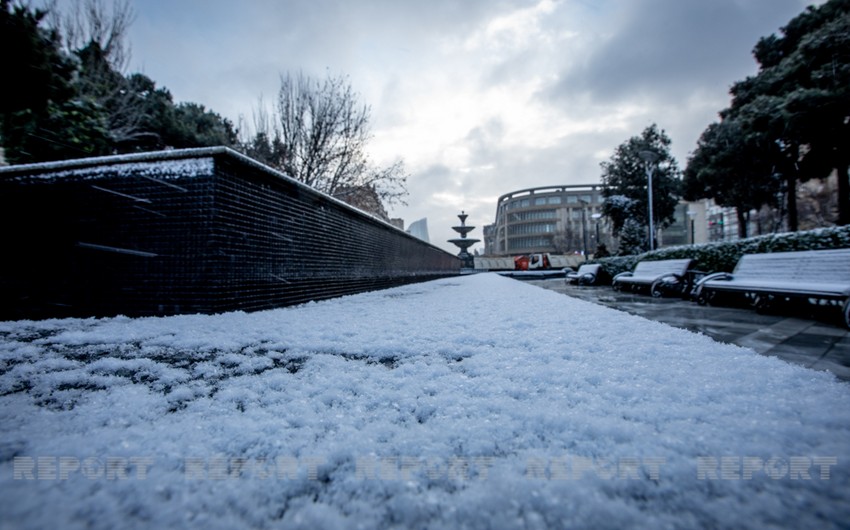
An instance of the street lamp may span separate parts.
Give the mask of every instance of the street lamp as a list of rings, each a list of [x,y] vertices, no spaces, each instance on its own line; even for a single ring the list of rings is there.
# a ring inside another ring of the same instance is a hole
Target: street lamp
[[[687,214],[689,220],[690,228],[690,233],[691,239],[690,241],[691,245],[695,245],[695,220],[696,212],[692,210],[688,209]]]
[[[595,213],[590,215],[593,220],[595,224],[596,238],[596,248],[598,252],[598,250],[600,239],[600,230],[599,226],[602,215],[601,213]]]
[[[654,151],[648,150],[643,150],[639,152],[639,157],[646,162],[646,170],[648,182],[648,199],[649,221],[649,245],[650,251],[654,250],[654,231],[653,208],[653,202],[652,179],[655,164],[660,157],[659,154]]]
[[[583,246],[584,260],[587,261],[588,257],[587,242],[586,219],[586,208],[589,203],[581,198],[580,201],[583,206],[581,210],[582,218],[582,232]]]

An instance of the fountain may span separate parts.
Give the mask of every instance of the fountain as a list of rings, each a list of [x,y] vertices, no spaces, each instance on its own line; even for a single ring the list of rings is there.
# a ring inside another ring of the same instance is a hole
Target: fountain
[[[451,228],[460,234],[460,238],[448,240],[448,242],[458,246],[460,249],[458,256],[461,260],[463,269],[474,269],[474,258],[468,251],[469,247],[479,242],[479,239],[468,239],[466,234],[476,228],[473,226],[466,226],[465,222],[468,215],[463,212],[458,215],[462,225]]]

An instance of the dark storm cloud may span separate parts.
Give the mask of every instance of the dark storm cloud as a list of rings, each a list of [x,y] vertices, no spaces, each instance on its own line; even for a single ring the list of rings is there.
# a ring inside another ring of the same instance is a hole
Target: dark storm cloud
[[[648,95],[658,100],[721,84],[726,86],[757,69],[750,53],[759,38],[775,32],[804,7],[800,0],[641,0],[619,3],[609,20],[615,25],[605,30],[607,37],[599,36],[599,42],[583,57],[569,57],[571,64],[561,72],[559,81],[550,88],[550,94],[557,97],[588,93],[594,100],[615,100],[636,95]]]

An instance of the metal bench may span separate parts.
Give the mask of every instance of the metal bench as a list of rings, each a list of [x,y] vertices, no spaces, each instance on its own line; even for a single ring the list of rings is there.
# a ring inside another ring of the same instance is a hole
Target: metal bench
[[[748,254],[741,257],[732,273],[715,273],[702,278],[696,285],[696,297],[699,304],[711,303],[719,293],[729,293],[742,296],[755,308],[763,309],[777,302],[788,302],[799,300],[818,305],[834,305],[842,307],[844,323],[850,328],[850,249],[787,252],[760,254]]]
[[[595,283],[602,265],[596,264],[584,264],[576,271],[571,271],[566,273],[566,281],[570,283],[575,283],[579,285],[591,285]]]
[[[627,287],[634,289],[648,287],[653,297],[660,297],[667,292],[676,292],[680,295],[686,285],[684,277],[691,263],[691,259],[673,259],[671,260],[647,261],[640,261],[633,271],[620,273],[613,278],[612,287],[616,290],[621,290]]]

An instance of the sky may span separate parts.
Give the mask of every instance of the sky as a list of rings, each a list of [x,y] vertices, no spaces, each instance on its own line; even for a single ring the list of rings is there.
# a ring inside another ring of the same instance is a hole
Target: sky
[[[197,102],[235,122],[249,123],[261,100],[270,108],[275,102],[282,74],[302,72],[314,78],[344,75],[371,111],[369,155],[379,167],[402,159],[409,175],[407,204],[389,208],[390,216],[404,218],[406,225],[426,216],[432,243],[456,253],[449,243],[461,209],[470,214],[467,223],[478,227],[468,236],[483,239],[482,226],[493,221],[498,196],[529,187],[600,182],[600,162],[609,159],[616,147],[655,122],[671,137],[673,154],[683,169],[701,133],[729,103],[728,87],[758,70],[751,51],[759,38],[775,33],[812,1],[796,0],[390,0],[132,0],[136,16],[128,35],[132,53],[129,70],[142,72],[170,90],[175,100]]]

